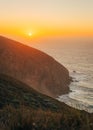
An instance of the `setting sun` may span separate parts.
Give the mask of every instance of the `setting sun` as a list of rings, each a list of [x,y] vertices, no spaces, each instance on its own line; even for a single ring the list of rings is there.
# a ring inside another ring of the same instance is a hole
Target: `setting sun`
[[[28,36],[31,37],[32,35],[31,31],[30,33],[29,31]]]

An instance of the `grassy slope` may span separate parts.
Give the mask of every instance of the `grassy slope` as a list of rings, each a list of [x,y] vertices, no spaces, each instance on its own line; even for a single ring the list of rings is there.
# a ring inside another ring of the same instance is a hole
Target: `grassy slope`
[[[1,108],[7,105],[11,105],[16,108],[17,108],[21,105],[28,106],[34,108],[43,108],[41,109],[46,110],[48,109],[53,110],[55,111],[60,109],[61,107],[59,102],[57,101],[36,91],[32,88],[23,83],[8,76],[4,75],[0,75],[0,106]]]
[[[64,129],[69,130],[67,129],[74,130],[92,130],[93,128],[93,123],[92,125],[93,119],[93,114],[89,114],[86,112],[77,110],[69,107],[63,103],[61,103],[49,97],[39,93],[34,90],[25,84],[8,76],[6,76],[1,74],[0,77],[0,121],[0,129],[4,130],[4,128],[7,130],[28,130],[26,129],[31,130],[33,126],[33,122],[35,122],[37,125],[37,130],[59,130]],[[3,125],[3,126],[1,125],[2,123]]]

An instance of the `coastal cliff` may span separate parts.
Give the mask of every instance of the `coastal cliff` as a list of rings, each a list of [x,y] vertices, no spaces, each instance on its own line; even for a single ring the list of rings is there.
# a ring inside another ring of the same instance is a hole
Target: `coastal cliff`
[[[24,45],[23,44],[9,39],[4,37],[0,36],[0,73],[8,75],[13,77],[25,83],[30,86],[31,86],[36,90],[42,93],[52,97],[56,97],[61,94],[67,93],[69,90],[68,86],[69,82],[69,73],[67,69],[50,56],[46,54],[45,53],[31,47]]]

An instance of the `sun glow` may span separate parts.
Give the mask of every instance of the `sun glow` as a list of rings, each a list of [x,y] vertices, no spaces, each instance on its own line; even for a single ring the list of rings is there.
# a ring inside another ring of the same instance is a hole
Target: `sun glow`
[[[29,31],[28,36],[31,37],[32,35],[31,31],[30,33]]]

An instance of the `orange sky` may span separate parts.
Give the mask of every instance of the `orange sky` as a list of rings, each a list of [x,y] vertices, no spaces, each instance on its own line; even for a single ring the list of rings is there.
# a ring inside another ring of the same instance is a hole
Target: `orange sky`
[[[23,38],[27,38],[30,36],[27,34],[32,33],[31,38],[35,38],[47,36],[89,36],[93,36],[93,0],[48,0],[0,0],[0,33],[1,35],[12,36]]]

